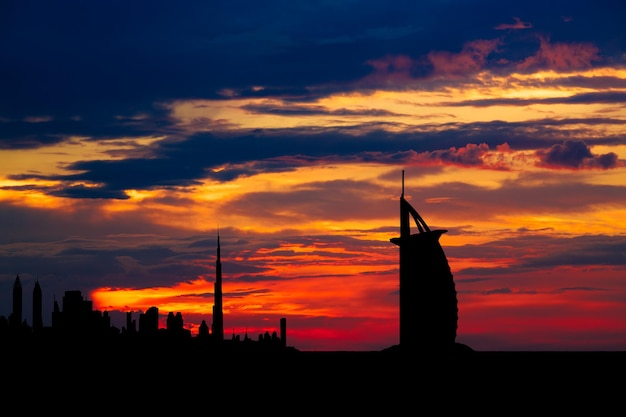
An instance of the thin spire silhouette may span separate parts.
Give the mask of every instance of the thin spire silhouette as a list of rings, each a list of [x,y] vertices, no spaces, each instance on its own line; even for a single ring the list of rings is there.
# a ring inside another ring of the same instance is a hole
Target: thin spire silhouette
[[[215,339],[221,342],[224,338],[223,315],[223,309],[222,300],[223,296],[222,291],[222,274],[221,255],[220,236],[218,227],[217,240],[217,253],[215,269],[216,269],[216,275],[214,287],[214,297],[213,316],[212,333]]]

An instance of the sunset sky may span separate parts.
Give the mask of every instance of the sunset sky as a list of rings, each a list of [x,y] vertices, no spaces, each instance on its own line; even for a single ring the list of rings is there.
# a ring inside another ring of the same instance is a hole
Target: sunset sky
[[[24,1],[10,0],[0,3],[0,317],[12,313],[12,285],[19,274],[24,293],[24,319],[32,325],[32,289],[37,279],[43,291],[44,325],[50,325],[54,299],[61,301],[65,290],[79,290],[121,328],[127,311],[137,315],[157,305],[164,328],[167,312],[182,312],[185,326],[195,334],[202,319],[211,324],[218,233],[221,245],[225,337],[279,331],[280,317],[287,318],[287,344],[302,350],[378,350],[399,343],[398,247],[389,240],[399,235],[399,203],[404,169],[405,197],[431,228],[448,230],[440,239],[455,280],[459,311],[457,341],[479,350],[626,350],[626,3],[622,1],[504,1],[500,0],[380,1],[341,0],[325,1]]]

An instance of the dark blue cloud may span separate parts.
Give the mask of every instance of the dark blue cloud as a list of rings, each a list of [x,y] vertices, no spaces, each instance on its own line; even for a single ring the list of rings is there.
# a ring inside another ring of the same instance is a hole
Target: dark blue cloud
[[[68,164],[65,168],[76,173],[59,175],[17,174],[9,177],[18,180],[41,179],[61,181],[65,186],[44,188],[37,186],[32,187],[51,195],[75,198],[128,198],[124,190],[185,187],[199,185],[205,177],[226,182],[244,176],[249,176],[264,172],[284,172],[305,165],[345,161],[396,162],[411,155],[406,152],[431,152],[433,157],[443,160],[445,155],[462,144],[484,144],[492,150],[506,142],[514,150],[540,150],[538,154],[548,166],[568,166],[572,168],[612,168],[619,164],[616,154],[592,155],[585,144],[585,155],[572,151],[573,141],[563,144],[561,127],[582,123],[623,123],[623,121],[606,119],[591,120],[546,120],[540,121],[510,123],[499,121],[465,124],[450,122],[446,129],[435,132],[413,131],[390,132],[381,129],[362,132],[362,126],[334,129],[271,129],[220,135],[209,133],[199,133],[185,139],[164,139],[143,150],[145,157],[109,160],[86,160]],[[624,144],[624,137],[601,137],[587,137],[586,142],[597,144]]]
[[[79,199],[86,198],[122,199],[128,199],[129,197],[123,190],[111,190],[101,187],[89,187],[82,185],[72,185],[64,188],[52,188],[47,194],[58,197],[77,198]]]
[[[549,149],[536,151],[541,160],[541,164],[548,166],[552,166],[572,168],[585,168],[590,169],[594,168],[607,169],[616,167],[618,163],[618,158],[616,153],[609,153],[597,155],[592,153],[590,149],[584,141],[566,141],[561,144],[552,145]]]
[[[176,99],[221,97],[224,89],[234,90],[242,97],[283,97],[283,107],[249,106],[243,110],[274,114],[302,114],[357,115],[352,111],[327,109],[306,105],[321,92],[356,89],[354,82],[373,73],[369,62],[389,56],[406,56],[421,66],[412,74],[418,77],[429,75],[423,60],[432,50],[456,54],[472,41],[498,39],[497,56],[484,64],[495,68],[502,59],[518,63],[536,54],[542,42],[589,44],[598,49],[601,62],[622,59],[625,37],[620,20],[626,5],[617,1],[530,1],[518,2],[453,0],[430,2],[401,1],[263,2],[249,0],[224,2],[190,1],[74,1],[53,2],[38,0],[29,2],[4,2],[0,11],[0,49],[3,59],[0,71],[0,149],[28,149],[59,143],[73,136],[99,140],[162,135],[168,137],[126,160],[82,160],[65,167],[75,173],[52,176],[20,174],[13,179],[49,179],[61,181],[61,186],[46,189],[50,195],[78,198],[128,198],[124,190],[194,186],[206,177],[226,181],[261,172],[285,172],[302,164],[325,160],[370,160],[374,158],[401,158],[406,152],[434,152],[473,143],[494,147],[506,143],[518,150],[560,146],[559,126],[581,122],[572,120],[507,123],[496,121],[463,125],[453,120],[436,133],[396,128],[396,133],[385,132],[384,126],[368,125],[322,130],[317,127],[236,132],[229,136],[202,133],[185,138],[161,103]],[[494,99],[460,103],[474,106],[550,103],[624,102],[624,93],[590,93],[563,99],[523,100]],[[565,82],[580,85],[599,83],[624,84],[621,80],[600,77],[592,79],[573,78]],[[602,155],[595,160],[597,166],[613,167],[618,161]],[[583,138],[589,143],[618,142],[624,138]],[[366,108],[358,115],[381,115],[387,111]],[[620,120],[589,119],[584,122],[624,123]],[[549,155],[553,163],[558,157],[555,147]],[[224,171],[211,169],[226,165]]]
[[[619,1],[576,2],[559,0],[554,2],[448,1],[428,2],[402,1],[274,2],[240,1],[218,2],[196,1],[74,1],[52,2],[40,0],[27,2],[5,1],[0,12],[0,50],[4,59],[0,71],[0,117],[19,118],[31,115],[80,115],[87,111],[117,114],[131,103],[140,108],[150,108],[154,102],[176,98],[216,97],[222,88],[244,90],[255,85],[263,85],[276,91],[302,89],[308,86],[360,79],[371,71],[365,62],[387,55],[404,54],[416,59],[434,50],[457,51],[468,41],[503,37],[516,44],[515,48],[503,47],[502,55],[515,62],[528,53],[517,56],[527,43],[529,52],[537,49],[537,32],[556,41],[595,42],[607,58],[623,53],[624,33],[620,28],[625,6]],[[513,22],[516,17],[533,25],[531,29],[504,31],[493,29],[499,25]]]
[[[498,98],[488,99],[470,100],[441,103],[449,106],[472,106],[481,107],[510,105],[511,106],[525,106],[537,104],[574,104],[613,103],[621,105],[626,102],[626,93],[617,91],[611,91],[607,92],[599,92],[575,94],[568,97],[540,98],[522,99],[524,98]],[[626,80],[620,80],[612,85],[617,87],[623,84],[626,86]]]
[[[42,115],[40,120],[27,118],[27,119],[0,120],[0,149],[26,149],[52,145],[66,141],[69,136],[100,140],[151,136],[166,131],[171,132],[175,130],[169,117],[169,111],[158,105],[147,104],[143,106],[137,103],[114,105],[108,108],[96,100],[92,100],[85,103],[79,112],[73,115],[57,113],[55,117],[50,117],[53,111],[48,114]]]

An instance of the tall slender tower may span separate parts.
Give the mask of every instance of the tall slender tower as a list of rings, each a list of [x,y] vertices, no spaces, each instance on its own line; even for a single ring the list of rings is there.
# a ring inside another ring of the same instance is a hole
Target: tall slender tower
[[[217,249],[216,272],[216,278],[214,286],[214,301],[213,312],[212,335],[216,340],[221,341],[224,339],[223,314],[222,307],[222,272],[220,248],[220,239],[218,231],[217,240]]]
[[[400,347],[404,350],[443,350],[454,347],[457,329],[458,311],[456,292],[452,274],[445,254],[438,240],[448,230],[431,230],[418,213],[404,197],[404,170],[402,176],[402,193],[400,199],[400,237],[390,239],[391,242],[399,246],[400,300]],[[410,216],[414,219],[419,232],[411,235],[410,224]]]
[[[22,287],[19,275],[19,273],[16,277],[13,287],[13,299],[12,297],[13,304],[13,308],[12,313],[10,317],[10,325],[17,327],[21,326],[22,322]]]
[[[42,291],[38,279],[35,283],[33,291],[32,319],[33,321],[33,333],[39,333],[43,328],[42,300]]]

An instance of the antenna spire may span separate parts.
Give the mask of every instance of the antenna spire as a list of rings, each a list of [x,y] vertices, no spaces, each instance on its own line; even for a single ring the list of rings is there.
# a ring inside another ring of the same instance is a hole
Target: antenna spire
[[[401,195],[403,198],[404,194],[404,170],[402,170],[402,190]]]

